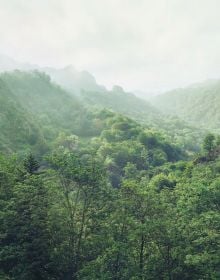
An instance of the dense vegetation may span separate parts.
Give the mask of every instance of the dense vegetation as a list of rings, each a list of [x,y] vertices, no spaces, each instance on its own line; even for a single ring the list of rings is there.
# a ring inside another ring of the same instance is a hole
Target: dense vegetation
[[[77,97],[51,82],[50,77],[37,71],[29,73],[17,71],[0,75],[0,126],[1,130],[0,147],[0,280],[52,280],[59,279],[94,280],[147,279],[176,280],[207,279],[216,280],[220,278],[219,238],[220,222],[220,137],[210,133],[205,136],[206,131],[194,129],[186,123],[176,118],[167,118],[160,122],[161,115],[157,110],[130,94],[124,93],[119,87],[110,92],[83,92]],[[199,150],[199,143],[203,143]]]

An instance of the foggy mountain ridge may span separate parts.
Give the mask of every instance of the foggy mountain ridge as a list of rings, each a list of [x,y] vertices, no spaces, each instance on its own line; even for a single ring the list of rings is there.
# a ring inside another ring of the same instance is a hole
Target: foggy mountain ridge
[[[81,90],[98,91],[106,91],[105,87],[101,85],[98,85],[94,76],[87,71],[78,71],[71,65],[61,68],[45,67],[41,67],[37,65],[29,63],[22,63],[15,60],[9,57],[4,55],[0,55],[0,72],[6,72],[16,70],[26,71],[37,70],[41,72],[44,72],[50,76],[52,81],[56,83],[68,91],[75,94],[79,94]]]
[[[50,67],[40,68],[39,69],[39,70],[44,72],[50,76],[53,82],[57,83],[58,84],[68,91],[76,94],[80,94],[81,90],[99,91],[106,91],[105,87],[97,84],[96,80],[92,74],[91,74],[87,71],[78,71],[71,65],[66,66],[66,67],[58,69]]]
[[[126,114],[131,117],[132,116],[139,120],[146,121],[147,118],[151,122],[157,119],[160,114],[160,112],[150,104],[147,100],[142,97],[138,97],[135,93],[129,92],[125,92],[123,88],[118,85],[114,85],[111,90],[107,90],[104,86],[97,84],[95,77],[87,71],[78,71],[71,65],[58,69],[51,67],[41,67],[36,65],[20,63],[7,57],[1,56],[0,59],[1,70],[0,72],[17,70],[26,71],[37,70],[45,73],[50,76],[52,82],[57,84],[70,93],[79,97],[86,106],[95,106],[104,107],[119,113]]]
[[[184,88],[179,88],[159,94],[148,92],[145,96],[143,91],[125,92],[121,86],[113,86],[112,90],[107,90],[104,86],[97,84],[95,77],[87,71],[78,71],[71,65],[58,69],[51,67],[42,67],[28,63],[21,63],[7,56],[0,55],[0,72],[17,70],[26,71],[37,70],[45,73],[50,76],[52,82],[57,84],[70,93],[79,97],[85,106],[95,106],[107,108],[116,112],[127,115],[145,123],[146,120],[151,123],[160,122],[162,115],[167,116],[173,116],[187,122],[191,125],[198,125],[204,128],[208,126],[211,129],[219,129],[220,119],[220,114],[218,109],[220,104],[220,80],[208,80],[200,83],[196,83]]]
[[[44,67],[35,64],[29,63],[20,62],[6,55],[0,54],[0,73],[10,71],[17,70],[26,71],[37,70],[41,72],[44,72],[50,76],[52,81],[56,83],[66,90],[72,93],[79,95],[81,91],[88,91],[95,92],[93,91],[103,92],[107,92],[106,86],[98,84],[94,76],[89,72],[85,70],[81,71],[76,70],[74,66],[70,64],[61,68],[51,67],[50,66]],[[139,98],[144,100],[151,101],[152,104],[156,104],[160,97],[164,95],[169,95],[175,92],[181,93],[182,91],[195,88],[196,89],[215,86],[215,85],[220,83],[220,79],[207,79],[207,80],[195,83],[189,84],[189,86],[176,88],[167,91],[157,92],[148,91],[147,88],[145,91],[137,89],[136,90],[128,91],[130,92]],[[112,91],[117,91],[115,90],[123,87],[116,85],[112,87]]]

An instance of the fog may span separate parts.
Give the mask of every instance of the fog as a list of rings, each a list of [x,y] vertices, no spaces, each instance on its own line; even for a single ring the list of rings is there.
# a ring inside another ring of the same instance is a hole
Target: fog
[[[103,84],[109,88],[116,84],[123,86],[127,91],[140,90],[146,92],[159,92],[186,85],[208,79],[219,78],[220,74],[220,22],[219,17],[220,1],[216,0],[138,0],[79,0],[0,0],[0,31],[1,37],[0,54],[7,55],[20,61],[32,63],[44,66],[62,67],[71,64],[79,70],[87,70],[93,74],[99,83]]]

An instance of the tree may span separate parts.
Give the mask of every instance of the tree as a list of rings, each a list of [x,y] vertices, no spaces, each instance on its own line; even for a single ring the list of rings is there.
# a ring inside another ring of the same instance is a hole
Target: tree
[[[66,279],[78,279],[78,275],[83,268],[87,259],[91,261],[91,260],[95,259],[102,249],[104,243],[100,244],[99,240],[103,230],[102,225],[103,219],[108,212],[108,201],[111,201],[111,189],[107,188],[105,173],[99,162],[90,155],[88,154],[83,154],[79,155],[68,152],[61,153],[63,152],[55,153],[50,159],[51,164],[56,173],[58,181],[59,191],[62,195],[60,198],[60,210],[61,208],[65,216],[63,216],[66,235],[65,236],[65,253],[67,256],[66,270],[62,277]]]
[[[203,142],[203,148],[207,153],[208,151],[208,153],[212,151],[215,146],[215,136],[213,134],[209,133],[210,134],[207,134]]]
[[[38,170],[40,166],[38,161],[35,158],[31,152],[25,159],[23,165],[24,163],[24,167],[27,172],[32,175]]]
[[[51,235],[48,229],[48,221],[49,201],[47,189],[44,184],[42,178],[33,174],[28,173],[21,178],[14,176],[14,181],[2,181],[3,186],[10,182],[11,192],[3,204],[1,200],[0,207],[4,206],[4,211],[0,211],[3,215],[0,214],[1,220],[3,226],[2,228],[0,241],[1,245],[0,254],[0,265],[5,275],[6,275],[11,279],[19,280],[20,279],[28,280],[47,279],[55,279],[56,271],[54,266],[52,270],[52,265],[50,259],[50,253],[52,249],[50,246]],[[10,177],[17,173],[19,176],[19,173],[14,170]],[[35,169],[31,169],[33,172]]]

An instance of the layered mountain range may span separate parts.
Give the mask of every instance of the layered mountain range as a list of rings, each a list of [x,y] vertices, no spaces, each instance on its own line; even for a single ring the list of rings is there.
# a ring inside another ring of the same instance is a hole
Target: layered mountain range
[[[89,137],[95,134],[90,118],[90,111],[107,109],[113,112],[127,116],[137,121],[146,127],[158,130],[169,136],[174,142],[178,142],[181,146],[187,149],[194,149],[200,142],[200,136],[205,134],[207,130],[218,131],[220,123],[220,111],[218,110],[220,103],[220,81],[211,81],[181,89],[177,89],[163,94],[151,97],[148,101],[141,99],[132,93],[126,92],[119,86],[114,86],[112,90],[108,90],[103,86],[98,84],[93,76],[86,71],[77,71],[73,66],[69,66],[59,69],[49,67],[45,68],[26,63],[20,63],[8,57],[0,56],[1,108],[2,139],[5,139],[2,145],[12,148],[13,144],[6,145],[15,138],[7,136],[10,130],[9,128],[18,123],[22,124],[15,127],[23,134],[27,136],[21,138],[26,140],[27,144],[36,144],[37,139],[52,139],[57,136],[60,131],[85,137]],[[10,115],[7,126],[4,120],[7,116],[6,108],[15,113]],[[19,136],[19,132],[12,131]],[[32,136],[37,133],[38,137]],[[195,142],[195,146],[191,144]]]

